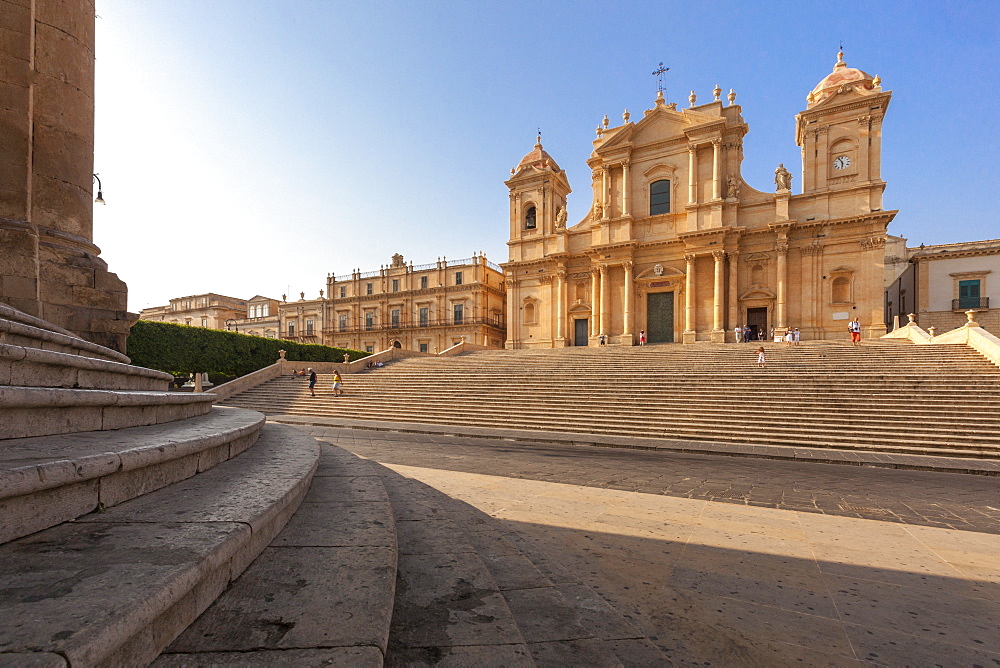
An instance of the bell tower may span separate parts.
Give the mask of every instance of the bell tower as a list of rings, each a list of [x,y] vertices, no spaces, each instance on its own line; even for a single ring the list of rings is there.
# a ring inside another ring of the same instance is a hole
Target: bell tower
[[[796,140],[802,151],[802,173],[803,194],[849,191],[861,196],[857,203],[858,212],[882,211],[882,195],[885,185],[881,178],[881,133],[882,121],[892,93],[881,89],[881,78],[847,66],[841,50],[832,73],[825,77],[807,96],[807,109],[796,116]]]
[[[524,156],[516,168],[512,169],[510,179],[505,182],[510,192],[510,260],[538,259],[553,251],[553,235],[561,237],[566,225],[566,199],[571,190],[565,173],[542,147],[540,134],[533,150]]]

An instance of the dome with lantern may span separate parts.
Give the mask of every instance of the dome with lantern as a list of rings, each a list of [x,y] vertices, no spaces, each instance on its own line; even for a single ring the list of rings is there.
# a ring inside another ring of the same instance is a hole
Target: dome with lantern
[[[540,169],[548,167],[556,171],[560,171],[559,167],[551,156],[542,147],[540,134],[533,149],[521,159],[516,169],[517,172],[526,167],[531,166]]]
[[[822,79],[807,96],[807,100],[810,106],[818,103],[827,98],[838,90],[845,84],[853,84],[867,90],[871,90],[880,86],[880,79],[877,75],[873,76],[859,69],[848,67],[844,60],[844,54],[842,50],[837,53],[838,59],[831,74]]]

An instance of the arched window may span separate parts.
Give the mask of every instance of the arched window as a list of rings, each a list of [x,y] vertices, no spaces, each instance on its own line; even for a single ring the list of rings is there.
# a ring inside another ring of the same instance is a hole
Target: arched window
[[[650,186],[650,215],[664,214],[670,212],[670,186],[671,182],[667,180],[654,181]]]
[[[533,205],[527,209],[525,216],[525,229],[536,229],[536,209]]]
[[[832,283],[832,303],[850,303],[850,278],[845,276],[841,276],[834,279]]]

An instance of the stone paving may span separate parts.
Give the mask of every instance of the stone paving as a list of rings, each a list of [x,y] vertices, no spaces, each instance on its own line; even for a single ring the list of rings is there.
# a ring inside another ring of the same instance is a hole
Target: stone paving
[[[677,664],[778,665],[799,661],[807,665],[1000,665],[1000,481],[993,477],[584,447],[549,443],[536,445],[469,438],[365,431],[325,427],[301,427],[319,439],[373,459],[483,511],[523,538],[523,549],[536,565],[552,562],[577,574]]]

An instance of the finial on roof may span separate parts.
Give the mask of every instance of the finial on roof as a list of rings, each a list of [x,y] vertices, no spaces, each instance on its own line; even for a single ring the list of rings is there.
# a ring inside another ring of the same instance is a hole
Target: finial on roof
[[[716,101],[720,101],[720,99],[722,91],[721,87],[717,84],[715,88],[713,90],[714,100]]]
[[[695,92],[696,91],[692,90],[688,98],[691,107],[695,106],[697,97]]]
[[[730,105],[734,104],[737,97],[737,95],[734,90],[735,89],[730,89],[730,91],[727,96],[727,99]]]
[[[623,116],[623,120],[626,124],[629,121],[630,117],[630,113],[627,108],[626,108],[623,113],[622,118]]]
[[[880,75],[876,74],[872,82],[873,87],[877,87],[876,88],[881,86],[881,80]]]
[[[841,42],[839,51],[837,55],[838,61],[835,66],[836,68],[842,67],[846,67],[846,63],[844,61],[844,56],[843,47]]]
[[[608,128],[610,123],[608,115],[604,115],[604,117],[602,121],[602,124],[604,128]]]
[[[656,105],[664,105],[665,103],[664,95],[662,90],[657,91],[657,96],[655,101]]]
[[[543,148],[542,147],[541,138],[541,133],[539,128],[538,132],[535,145],[534,148],[539,149]]]

